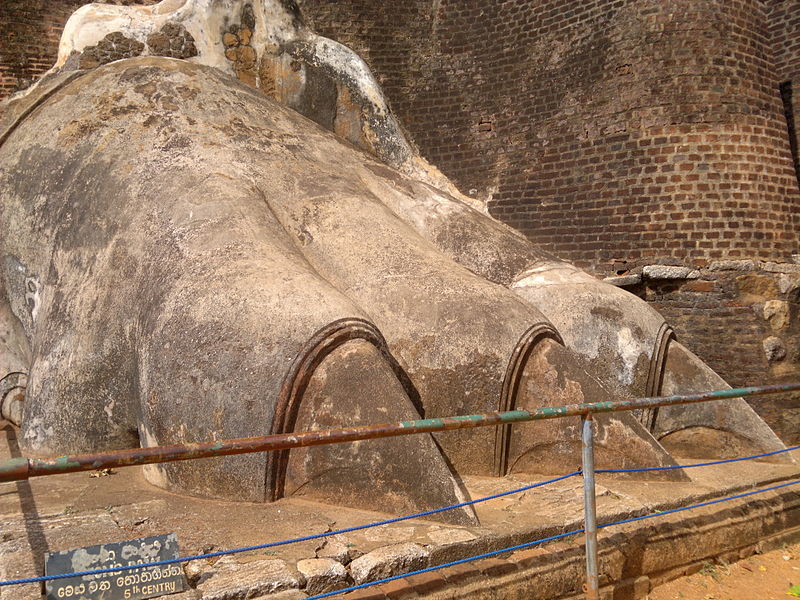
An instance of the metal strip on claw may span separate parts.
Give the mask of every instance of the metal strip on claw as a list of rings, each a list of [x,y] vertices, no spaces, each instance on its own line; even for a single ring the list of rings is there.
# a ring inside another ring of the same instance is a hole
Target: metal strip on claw
[[[24,395],[27,384],[27,374],[22,372],[13,372],[8,374],[0,380],[0,419],[5,419],[19,426],[22,415],[22,404],[24,400]]]
[[[377,327],[365,320],[356,318],[348,318],[335,321],[324,327],[311,337],[305,346],[298,354],[285,377],[276,403],[271,435],[293,432],[303,395],[310,380],[316,369],[329,354],[346,342],[356,339],[362,339],[374,345],[385,357],[406,389],[410,399],[416,397],[410,381],[390,352],[384,338]],[[281,450],[269,454],[267,459],[266,482],[266,492],[267,500],[274,501],[282,497],[289,455],[289,450]]]
[[[520,381],[529,355],[537,343],[544,337],[549,337],[563,345],[563,341],[557,330],[549,322],[540,322],[529,328],[521,338],[513,350],[502,385],[502,389],[498,407],[498,412],[505,412],[514,409]],[[507,469],[511,424],[507,424],[496,428],[495,446],[494,475],[498,477],[504,477]]]
[[[674,331],[665,321],[661,326],[658,332],[654,346],[653,354],[651,356],[645,392],[645,396],[650,397],[656,397],[659,393],[663,379],[669,342],[676,339]],[[637,416],[641,423],[648,431],[653,432],[658,414],[658,407],[642,409]]]

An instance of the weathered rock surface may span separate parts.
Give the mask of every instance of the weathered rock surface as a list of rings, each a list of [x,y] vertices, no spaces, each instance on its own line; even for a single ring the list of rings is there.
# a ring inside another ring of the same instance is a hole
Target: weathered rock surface
[[[699,277],[699,272],[688,267],[663,265],[648,265],[644,267],[642,272],[644,277],[650,279],[691,279]]]
[[[624,287],[639,284],[642,280],[642,274],[628,274],[630,275],[625,275],[609,277],[604,278],[603,282],[620,287]]]
[[[289,569],[284,561],[275,559],[260,560],[244,563],[239,563],[232,559],[218,561],[206,580],[201,582],[197,588],[202,594],[203,600],[245,600],[257,596],[301,587],[304,582],[301,576]]]
[[[764,319],[768,321],[773,330],[780,330],[786,327],[789,322],[789,306],[788,302],[781,300],[770,300],[764,303],[763,312]]]
[[[710,263],[708,267],[710,271],[755,271],[759,267],[755,260],[724,260],[722,261],[715,261]]]
[[[332,559],[344,565],[348,565],[353,559],[363,554],[354,549],[353,544],[348,544],[335,538],[327,538],[321,547],[316,550],[316,557],[323,559]]]
[[[786,349],[782,340],[775,336],[770,336],[765,338],[762,343],[767,360],[771,362],[776,361],[780,361],[786,357]]]
[[[121,447],[228,438],[416,418],[421,407],[430,416],[496,411],[510,356],[532,328],[549,325],[539,310],[510,291],[467,270],[411,229],[396,196],[391,210],[371,190],[405,181],[291,111],[236,84],[213,69],[165,58],[142,58],[101,67],[48,98],[37,121],[21,121],[3,148],[4,217],[13,233],[3,239],[3,255],[14,258],[8,271],[9,298],[24,298],[30,286],[36,290],[32,302],[14,305],[27,335],[41,332],[38,364],[50,367],[31,371],[23,428],[27,449],[43,454]],[[431,439],[406,437],[276,454],[265,465],[261,456],[250,455],[148,468],[149,479],[160,485],[199,494],[252,500],[273,499],[285,493],[316,494],[330,500],[375,503],[378,483],[398,513],[461,502],[459,486]],[[489,474],[495,471],[495,431],[484,429],[446,434],[439,443],[460,471]],[[431,202],[460,208],[476,227],[494,227],[510,249],[525,242],[456,200],[420,187]],[[656,464],[670,460],[645,433],[635,429]],[[71,414],[81,414],[93,427],[76,430],[60,404],[68,396]],[[471,523],[470,511],[450,511],[441,518]],[[571,369],[567,351],[554,349],[561,369]],[[175,122],[186,134],[151,126],[155,122]],[[553,402],[583,399],[577,386]],[[366,239],[365,230],[388,245],[380,252]],[[135,297],[137,329],[125,328]],[[237,131],[249,133],[223,159]],[[97,198],[88,200],[82,182],[92,180]],[[28,174],[42,167],[48,174],[35,182]],[[65,210],[66,228],[52,216]],[[628,414],[615,420],[635,428]],[[42,207],[24,199],[37,193]],[[82,267],[53,270],[52,263]],[[134,148],[137,167],[127,168]],[[528,260],[538,255],[523,244]],[[49,136],[55,147],[41,146]]]
[[[331,558],[318,558],[316,559],[306,559],[298,561],[297,566],[298,571],[302,574],[306,582],[305,590],[307,594],[314,595],[324,593],[345,587],[350,583],[350,577],[344,566],[339,562]]]
[[[350,565],[350,572],[356,584],[362,583],[424,568],[426,565],[429,554],[423,547],[418,544],[408,542],[379,548],[353,561]]]

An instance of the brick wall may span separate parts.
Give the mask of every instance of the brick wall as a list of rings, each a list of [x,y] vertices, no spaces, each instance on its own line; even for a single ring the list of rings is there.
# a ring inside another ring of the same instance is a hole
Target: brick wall
[[[0,0],[0,99],[18,90],[26,88],[40,75],[54,65],[58,51],[59,39],[65,23],[71,14],[82,5],[89,4],[92,0]],[[155,4],[159,0],[100,0],[99,3],[128,5],[133,4]]]
[[[301,0],[306,15],[319,31],[359,50],[381,78],[393,106],[424,155],[466,190],[490,199],[490,212],[559,255],[602,273],[620,259],[635,264],[678,255],[696,264],[719,258],[785,259],[798,250],[796,212],[798,193],[769,38],[767,7],[757,0],[551,0],[533,3],[526,0],[407,2],[400,6],[364,1]]]
[[[800,3],[790,0],[767,0],[765,4],[767,9],[770,38],[774,56],[776,77],[781,82],[784,93],[785,109],[789,125],[796,172],[800,181],[800,131],[800,83]]]
[[[800,4],[793,0],[766,0],[765,4],[769,22],[769,34],[774,54],[776,76],[782,81],[795,79],[800,73]]]

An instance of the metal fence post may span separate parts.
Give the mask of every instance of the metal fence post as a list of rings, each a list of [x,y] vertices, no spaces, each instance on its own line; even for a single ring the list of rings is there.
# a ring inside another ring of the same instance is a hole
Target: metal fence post
[[[582,417],[581,439],[582,443],[582,472],[584,484],[585,543],[586,559],[586,571],[587,575],[585,589],[587,600],[599,600],[599,585],[598,568],[595,481],[593,435],[593,421],[591,412]]]

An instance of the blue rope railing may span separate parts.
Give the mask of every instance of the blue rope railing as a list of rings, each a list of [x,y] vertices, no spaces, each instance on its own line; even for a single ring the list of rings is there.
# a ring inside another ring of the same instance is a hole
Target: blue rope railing
[[[122,571],[163,566],[270,548],[344,534],[384,525],[421,518],[519,493],[548,485],[580,475],[582,471],[574,471],[565,475],[484,497],[430,510],[356,526],[273,542],[141,564],[68,573],[0,581],[0,587],[35,583],[68,578],[115,573]],[[584,532],[583,528],[575,530],[439,565],[310,597],[305,600],[315,600],[388,582],[404,577],[424,573],[534,546]],[[790,482],[714,500],[617,521],[597,526],[603,528],[720,503],[798,484],[800,480]],[[695,464],[645,468],[596,470],[595,473],[614,473],[655,471],[708,466],[756,459],[798,450],[800,445],[776,451],[744,457]]]
[[[82,576],[115,573],[121,571],[154,567],[186,562],[193,560],[215,558],[245,552],[264,549],[339,535],[375,527],[428,516],[492,500],[541,487],[580,475],[581,471],[575,471],[568,474],[507,491],[456,504],[408,515],[351,527],[284,540],[220,551],[147,563],[84,571],[64,574],[58,574],[5,581],[0,581],[0,587]]]
[[[502,554],[528,548],[533,546],[582,533],[586,530],[581,528],[553,536],[536,540],[474,556],[410,572],[333,591],[308,597],[304,600],[316,600],[369,587],[396,580],[402,578],[434,571],[477,560],[496,556]],[[790,482],[776,485],[761,489],[684,507],[672,509],[598,525],[598,529],[656,517],[737,499],[798,484],[800,484],[800,479]]]

